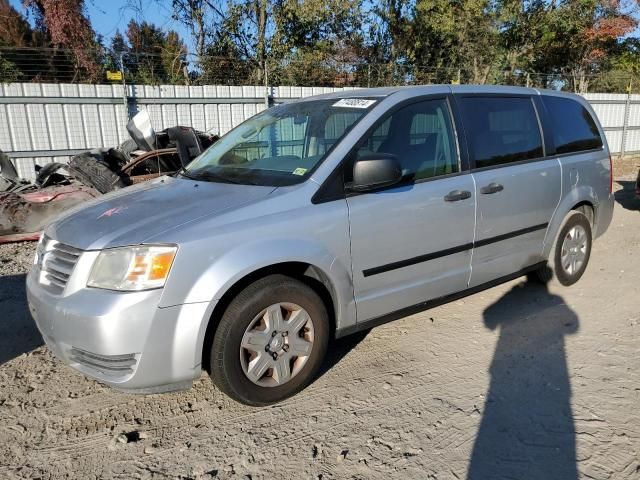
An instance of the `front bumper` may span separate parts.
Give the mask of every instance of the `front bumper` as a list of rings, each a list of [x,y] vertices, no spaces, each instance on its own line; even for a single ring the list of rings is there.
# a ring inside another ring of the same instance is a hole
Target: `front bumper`
[[[187,388],[201,373],[201,350],[198,346],[202,323],[209,311],[207,303],[187,304],[163,308],[158,308],[162,290],[124,293],[98,289],[84,288],[57,295],[50,292],[38,282],[38,272],[36,266],[27,278],[27,294],[30,311],[47,345],[56,357],[82,373],[117,389],[142,393],[152,393]]]

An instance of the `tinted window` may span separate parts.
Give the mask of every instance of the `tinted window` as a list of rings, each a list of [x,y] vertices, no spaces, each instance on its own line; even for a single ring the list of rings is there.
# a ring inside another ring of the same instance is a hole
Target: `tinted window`
[[[446,100],[429,100],[407,106],[397,111],[382,121],[372,134],[365,138],[358,151],[358,156],[362,156],[372,152],[389,153],[396,155],[401,164],[403,175],[409,179],[423,179],[458,171],[458,163],[452,124]]]
[[[579,103],[571,99],[558,97],[544,96],[543,101],[548,112],[550,119],[553,140],[556,147],[556,153],[568,153],[601,148],[603,144],[596,123],[588,111]]]
[[[465,128],[472,155],[478,168],[540,157],[543,155],[542,141],[536,114],[531,99],[527,98],[475,97],[462,97],[460,102],[464,117]]]

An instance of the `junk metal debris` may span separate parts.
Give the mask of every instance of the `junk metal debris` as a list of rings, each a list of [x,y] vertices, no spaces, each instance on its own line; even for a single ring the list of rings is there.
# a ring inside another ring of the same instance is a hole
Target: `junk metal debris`
[[[131,137],[115,148],[94,149],[73,157],[68,164],[54,163],[36,167],[37,176],[34,183],[20,177],[7,155],[0,151],[0,243],[30,240],[37,240],[41,230],[63,212],[76,205],[109,192],[164,175],[175,173],[217,140],[219,136],[197,131],[192,128],[179,126],[154,132],[147,111],[142,111],[130,120],[127,129]]]

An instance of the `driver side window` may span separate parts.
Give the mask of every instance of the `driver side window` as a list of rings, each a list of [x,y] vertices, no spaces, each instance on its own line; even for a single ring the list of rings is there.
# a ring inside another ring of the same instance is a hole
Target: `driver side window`
[[[459,171],[458,158],[453,129],[448,103],[445,99],[423,101],[409,105],[398,110],[382,121],[372,134],[363,140],[358,151],[358,157],[371,153],[387,153],[395,155],[399,160],[404,178],[414,180],[426,179]]]

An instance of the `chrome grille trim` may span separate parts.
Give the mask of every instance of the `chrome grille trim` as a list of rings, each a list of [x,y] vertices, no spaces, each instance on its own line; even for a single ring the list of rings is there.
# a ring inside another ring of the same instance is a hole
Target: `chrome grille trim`
[[[64,244],[45,236],[40,245],[37,252],[39,258],[38,262],[41,268],[40,283],[48,287],[54,293],[61,294],[64,290],[79,258],[83,251],[74,247]]]

